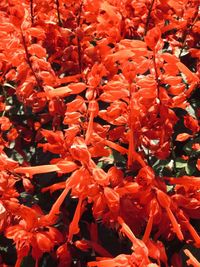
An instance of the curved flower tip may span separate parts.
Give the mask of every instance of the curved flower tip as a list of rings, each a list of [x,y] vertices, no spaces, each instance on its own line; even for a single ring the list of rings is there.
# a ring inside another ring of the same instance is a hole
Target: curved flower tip
[[[62,182],[60,182],[47,187],[42,188],[41,191],[43,193],[49,191],[51,192],[49,193],[53,193],[53,192],[58,190],[63,189],[66,187],[66,181]]]
[[[73,235],[74,235],[78,233],[80,229],[79,228],[79,222],[81,215],[81,209],[83,198],[81,195],[80,198],[79,198],[75,213],[72,221],[70,224],[69,228],[69,232],[68,241],[71,242],[73,237]]]
[[[146,226],[145,232],[142,241],[143,239],[143,241],[145,244],[148,240],[152,229],[153,223],[153,216],[151,215],[150,214],[148,222]]]
[[[184,240],[184,237],[182,233],[181,228],[176,219],[176,218],[172,212],[170,207],[171,203],[171,199],[170,198],[166,193],[162,191],[157,189],[156,194],[157,192],[157,198],[159,203],[161,207],[165,209],[172,224],[174,232],[175,232],[180,241]]]
[[[189,258],[189,260],[187,260],[188,267],[190,265],[192,265],[194,267],[199,267],[200,266],[200,262],[196,259],[188,249],[185,249],[184,252]]]
[[[74,242],[74,245],[81,250],[85,252],[89,251],[90,247],[87,241],[88,240],[78,240]]]
[[[183,142],[187,140],[188,138],[192,137],[192,135],[187,133],[181,133],[177,135],[176,140],[177,141]]]
[[[98,261],[89,262],[88,265],[88,267],[119,267],[130,267],[133,265],[129,263],[129,261],[130,255],[121,254],[116,257],[112,259],[107,258],[102,258],[102,260]]]

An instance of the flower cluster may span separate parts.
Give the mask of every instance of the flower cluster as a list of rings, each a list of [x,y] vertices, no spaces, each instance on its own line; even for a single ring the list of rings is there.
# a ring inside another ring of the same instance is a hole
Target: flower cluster
[[[194,250],[200,247],[200,237],[197,226],[200,219],[200,162],[199,158],[200,152],[200,105],[199,96],[200,64],[199,41],[200,37],[199,4],[198,0],[97,0],[93,1],[89,0],[1,0],[0,5],[0,167],[0,233],[2,237],[2,246],[0,240],[0,262],[17,267],[30,265],[33,260],[36,267],[49,261],[46,266],[72,266],[149,267],[164,266],[181,267],[187,255],[187,264],[195,267],[200,266]],[[7,258],[9,253],[13,255],[12,259]]]

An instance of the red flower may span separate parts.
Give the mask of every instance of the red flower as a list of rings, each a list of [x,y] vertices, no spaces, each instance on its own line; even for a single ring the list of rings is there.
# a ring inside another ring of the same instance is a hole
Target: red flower
[[[7,228],[5,232],[6,237],[14,240],[16,246],[18,258],[15,267],[19,267],[24,257],[28,255],[30,249],[32,246],[32,255],[36,260],[36,266],[38,263],[38,261],[44,252],[50,252],[56,244],[62,243],[62,235],[57,229],[53,227],[48,225],[44,225],[40,223],[40,217],[42,217],[42,214],[40,214],[32,208],[32,209],[24,206],[20,206],[18,212],[21,217],[21,220],[19,220],[19,224],[14,225]]]

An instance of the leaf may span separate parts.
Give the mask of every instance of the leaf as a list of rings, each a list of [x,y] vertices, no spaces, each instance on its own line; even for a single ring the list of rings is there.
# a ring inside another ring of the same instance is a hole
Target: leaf
[[[200,155],[200,150],[196,150],[192,148],[193,144],[200,144],[200,137],[199,137],[197,138],[196,138],[188,142],[186,142],[188,143],[184,145],[183,149],[187,155],[192,156],[196,156]]]
[[[181,158],[177,158],[175,161],[175,164],[176,168],[181,169],[181,168],[185,168],[187,165],[187,161],[185,161],[185,160]]]
[[[156,161],[152,166],[152,167],[157,175],[161,176],[165,175],[163,176],[170,176],[171,174],[172,169],[173,167],[173,163],[171,159],[166,159],[168,160],[156,160]]]
[[[15,89],[15,87],[11,84],[7,82],[6,81],[3,85],[6,87],[11,87],[9,88]]]
[[[193,175],[196,170],[195,162],[193,161],[189,161],[185,167],[186,174],[191,176],[192,175]]]

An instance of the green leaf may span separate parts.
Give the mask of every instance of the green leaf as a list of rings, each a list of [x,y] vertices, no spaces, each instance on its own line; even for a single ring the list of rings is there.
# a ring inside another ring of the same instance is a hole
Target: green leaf
[[[167,185],[167,192],[169,192],[173,190],[174,186],[175,185]]]
[[[169,159],[165,160],[157,160],[152,166],[152,167],[154,170],[156,174],[156,175],[163,176],[170,176],[172,171],[171,160],[172,159]]]
[[[4,87],[9,87],[13,89],[15,89],[15,88],[12,84],[5,82],[4,85]]]
[[[185,172],[186,170],[187,175],[193,175],[196,170],[196,166],[195,161],[189,161],[186,166],[185,168]]]
[[[192,147],[192,145],[196,143],[200,143],[200,137],[198,137],[188,142],[183,148],[183,149],[187,154],[191,156],[191,154],[194,155],[198,155],[200,154],[200,150],[194,150]]]
[[[181,169],[186,167],[187,165],[187,161],[186,161],[181,158],[177,158],[175,161],[175,165],[177,169]]]

